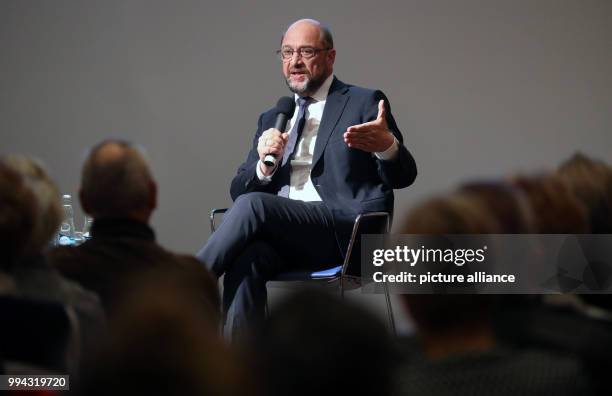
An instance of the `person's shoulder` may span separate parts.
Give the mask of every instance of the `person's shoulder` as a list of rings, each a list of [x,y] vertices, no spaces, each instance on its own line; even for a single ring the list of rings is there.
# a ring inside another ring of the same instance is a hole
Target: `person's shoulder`
[[[382,98],[385,94],[379,89],[377,89],[359,86],[351,84],[345,83],[339,80],[336,80],[337,89],[344,90],[350,95],[352,96],[366,99],[367,98]]]
[[[45,255],[45,259],[50,266],[62,272],[76,270],[83,265],[79,262],[83,259],[81,254],[82,250],[81,246],[76,247],[68,246],[57,246],[48,250]]]

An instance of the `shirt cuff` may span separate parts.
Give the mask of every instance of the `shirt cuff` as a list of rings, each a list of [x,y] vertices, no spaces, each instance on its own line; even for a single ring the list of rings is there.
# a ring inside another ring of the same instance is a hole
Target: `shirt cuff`
[[[393,160],[398,156],[399,148],[399,144],[398,140],[397,140],[394,135],[394,140],[392,144],[389,148],[382,152],[376,152],[374,153],[375,155],[378,159],[386,161]]]
[[[264,175],[260,168],[263,164],[261,160],[260,159],[256,165],[256,174],[258,179],[260,183],[261,184],[265,185],[271,182],[273,176],[276,171],[276,168],[271,175],[267,176]]]

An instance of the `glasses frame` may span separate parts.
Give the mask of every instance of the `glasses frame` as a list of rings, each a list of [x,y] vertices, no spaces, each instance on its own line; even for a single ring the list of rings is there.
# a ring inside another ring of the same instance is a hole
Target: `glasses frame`
[[[289,48],[285,48],[285,50],[291,49],[292,53],[290,57],[284,58],[283,55],[283,48],[276,51],[277,56],[279,57],[281,61],[286,62],[290,61],[294,56],[297,53],[300,58],[305,59],[311,59],[317,56],[318,53],[322,51],[327,51],[333,49],[333,47],[320,48],[305,46],[306,47],[301,47],[297,49]],[[304,49],[309,49],[313,50],[312,56],[306,57],[303,53]]]

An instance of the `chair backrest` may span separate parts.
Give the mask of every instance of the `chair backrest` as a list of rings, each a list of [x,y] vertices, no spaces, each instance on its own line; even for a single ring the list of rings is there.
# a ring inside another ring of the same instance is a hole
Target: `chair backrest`
[[[210,223],[211,234],[215,232],[216,228],[216,216],[219,215],[223,214],[229,210],[229,208],[215,208],[210,211],[210,213],[209,217]]]
[[[348,276],[359,277],[361,274],[361,247],[362,245],[361,236],[365,234],[385,234],[389,232],[390,217],[388,212],[371,212],[358,215],[355,220],[351,237],[343,265],[342,276]]]
[[[0,314],[2,318],[2,325],[0,325],[0,355],[4,361],[12,361],[31,364],[59,372],[65,372],[71,368],[70,356],[75,328],[73,321],[67,309],[62,304],[50,302],[35,301],[3,295],[0,299]]]

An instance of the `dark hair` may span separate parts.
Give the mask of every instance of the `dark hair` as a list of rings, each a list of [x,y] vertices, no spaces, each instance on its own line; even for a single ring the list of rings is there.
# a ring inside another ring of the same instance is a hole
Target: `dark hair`
[[[321,291],[305,290],[296,293],[281,303],[258,332],[253,347],[265,388],[263,393],[271,396],[287,394],[287,389],[294,396],[325,394],[370,394],[385,395],[390,393],[391,379],[396,357],[391,340],[383,323],[363,308]]]
[[[334,48],[333,36],[332,35],[331,31],[328,27],[324,25],[320,25],[321,37],[321,39],[324,45],[329,48]]]

